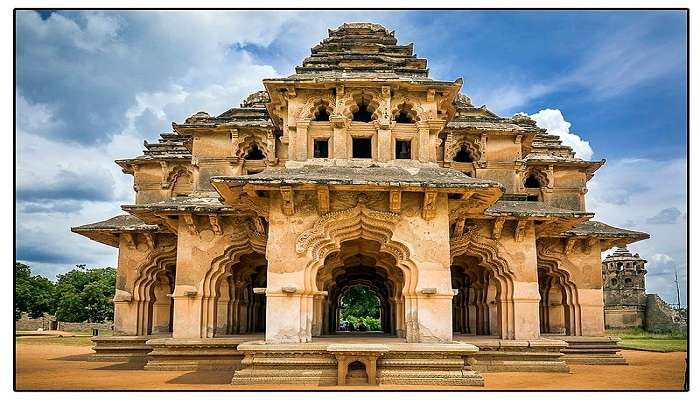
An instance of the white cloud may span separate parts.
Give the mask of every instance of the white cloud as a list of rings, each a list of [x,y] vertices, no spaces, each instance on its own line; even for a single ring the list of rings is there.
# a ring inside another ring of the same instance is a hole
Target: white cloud
[[[687,265],[687,219],[677,218],[671,223],[659,224],[648,221],[649,217],[657,214],[665,208],[675,208],[682,212],[687,212],[687,189],[686,185],[687,171],[687,160],[683,158],[667,160],[637,159],[623,159],[610,162],[598,171],[595,177],[588,183],[587,209],[595,213],[594,219],[619,227],[647,232],[652,238],[629,245],[630,252],[636,253],[648,260],[647,293],[657,293],[668,301],[675,302],[674,268],[677,270],[681,287],[681,297],[685,298],[685,288]]]
[[[547,129],[548,133],[554,135],[559,135],[564,145],[570,146],[576,154],[576,156],[585,160],[591,160],[593,151],[588,141],[584,141],[581,137],[574,133],[570,132],[571,123],[565,120],[560,110],[556,109],[543,109],[536,113],[529,116],[536,122],[538,127]]]

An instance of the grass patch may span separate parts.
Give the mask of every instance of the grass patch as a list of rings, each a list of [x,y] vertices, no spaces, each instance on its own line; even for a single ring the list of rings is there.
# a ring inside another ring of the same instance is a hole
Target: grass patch
[[[684,339],[624,339],[620,344],[622,348],[627,349],[666,352],[676,352],[678,351],[683,352],[687,351],[687,341]]]
[[[617,336],[621,338],[620,346],[624,349],[628,349],[663,352],[687,351],[687,335],[683,332],[649,332],[639,328],[631,328],[627,329],[614,329],[606,330],[606,334],[612,336]]]

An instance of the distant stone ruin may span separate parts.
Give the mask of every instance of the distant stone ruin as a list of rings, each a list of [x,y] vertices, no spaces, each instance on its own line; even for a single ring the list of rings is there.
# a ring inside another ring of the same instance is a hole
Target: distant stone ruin
[[[632,255],[624,245],[605,258],[603,264],[605,328],[642,328],[649,331],[683,331],[687,329],[686,315],[684,311],[674,309],[656,294],[647,294],[645,286],[646,265],[647,261],[643,259],[637,254]]]

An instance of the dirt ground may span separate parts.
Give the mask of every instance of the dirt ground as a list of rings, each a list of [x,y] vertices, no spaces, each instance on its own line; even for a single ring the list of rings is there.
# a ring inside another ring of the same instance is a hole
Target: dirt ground
[[[229,384],[232,374],[227,372],[144,371],[141,365],[124,363],[92,362],[87,360],[91,352],[90,347],[82,345],[55,345],[39,344],[34,340],[18,340],[16,348],[16,390],[45,389],[66,389],[70,390],[91,389],[173,390],[184,389],[194,390],[279,389],[295,389],[279,387],[251,387],[233,386]],[[626,350],[622,352],[629,366],[571,366],[572,373],[484,373],[485,383],[484,388],[464,387],[421,387],[409,386],[397,387],[379,386],[386,390],[397,389],[467,390],[480,389],[599,389],[603,390],[632,389],[649,390],[670,389],[681,390],[684,380],[686,352],[660,353]],[[335,386],[324,389],[363,389],[357,386],[342,387]],[[364,387],[368,389],[377,389],[377,387]]]

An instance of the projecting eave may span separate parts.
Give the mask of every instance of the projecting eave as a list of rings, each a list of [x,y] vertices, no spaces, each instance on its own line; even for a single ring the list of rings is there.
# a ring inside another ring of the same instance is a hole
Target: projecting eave
[[[593,213],[558,208],[547,205],[541,202],[523,201],[498,200],[479,215],[463,211],[458,208],[458,202],[452,202],[455,204],[450,204],[450,221],[453,222],[460,218],[490,219],[497,220],[516,220],[520,222],[534,221],[537,237],[555,235],[565,231],[576,225],[593,217]]]
[[[201,192],[194,195],[177,197],[154,203],[127,205],[122,206],[123,210],[151,224],[160,225],[173,232],[177,232],[177,221],[180,215],[231,215],[236,213],[235,209],[221,202],[219,195],[214,192]]]
[[[115,160],[115,163],[120,166],[125,173],[133,174],[134,170],[133,166],[141,164],[159,163],[163,161],[172,162],[177,162],[190,163],[192,158],[192,154],[165,154],[163,155],[156,155],[140,156],[136,158]]]
[[[156,225],[149,224],[137,217],[132,215],[120,215],[112,218],[94,223],[79,226],[75,227],[71,227],[71,231],[86,237],[92,240],[115,247],[119,247],[119,235],[123,233],[148,232],[155,233],[164,231]]]
[[[369,160],[326,160],[326,163],[318,164],[287,162],[286,168],[269,168],[259,174],[239,176],[219,176],[211,178],[211,183],[228,204],[235,204],[243,193],[254,193],[262,191],[298,190],[305,191],[315,191],[322,187],[332,191],[350,191],[363,192],[372,191],[427,192],[446,193],[474,201],[478,201],[482,209],[487,207],[497,200],[504,192],[503,186],[496,182],[472,178],[456,170],[431,166],[414,161],[380,163]]]
[[[599,221],[587,221],[576,225],[570,229],[558,235],[559,237],[584,238],[595,238],[600,239],[601,246],[601,250],[604,251],[614,247],[625,246],[629,244],[650,238],[649,234],[644,232],[629,230],[608,225]]]

